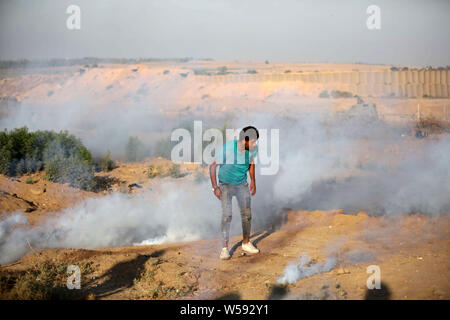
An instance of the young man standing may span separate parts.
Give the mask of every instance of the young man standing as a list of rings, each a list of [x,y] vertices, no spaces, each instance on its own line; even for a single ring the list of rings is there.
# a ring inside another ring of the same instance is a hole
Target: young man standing
[[[222,218],[221,227],[223,246],[220,256],[221,259],[229,259],[230,255],[228,249],[228,244],[230,227],[232,216],[232,197],[236,197],[240,209],[242,222],[243,236],[242,249],[249,253],[258,253],[259,251],[249,240],[251,225],[251,202],[250,191],[252,196],[256,194],[255,169],[254,159],[257,153],[257,141],[259,137],[259,132],[255,127],[249,126],[242,129],[239,135],[239,140],[235,140],[227,142],[216,156],[215,160],[210,166],[210,176],[214,194],[221,201],[222,209]],[[219,184],[217,184],[216,175],[216,167],[219,167]],[[250,186],[250,190],[247,181],[247,172],[249,172],[251,181]]]

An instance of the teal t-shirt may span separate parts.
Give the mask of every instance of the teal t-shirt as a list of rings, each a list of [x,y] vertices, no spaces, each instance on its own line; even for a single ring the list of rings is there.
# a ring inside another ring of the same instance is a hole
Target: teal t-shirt
[[[245,183],[247,180],[247,172],[250,166],[251,160],[256,157],[258,151],[257,147],[250,151],[246,150],[243,154],[237,147],[237,140],[233,140],[226,143],[216,156],[216,160],[220,165],[218,177],[219,177],[219,181],[230,184],[235,185],[239,185]]]

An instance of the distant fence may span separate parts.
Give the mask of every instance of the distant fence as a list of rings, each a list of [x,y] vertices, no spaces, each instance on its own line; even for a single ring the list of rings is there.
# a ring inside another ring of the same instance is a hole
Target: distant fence
[[[448,98],[450,91],[450,70],[435,70],[403,70],[395,71],[389,70],[372,72],[368,71],[317,72],[285,73],[239,74],[215,75],[195,75],[196,79],[203,82],[230,83],[248,82],[281,81],[299,81],[307,83],[314,83],[328,85],[332,87],[336,85],[358,95],[386,96],[416,98],[430,97],[437,98]]]
[[[392,120],[415,120],[427,118],[431,117],[436,119],[442,121],[450,122],[450,104],[444,103],[430,103],[430,101],[425,102],[417,103],[417,107],[409,113],[382,112],[380,114],[382,118]]]

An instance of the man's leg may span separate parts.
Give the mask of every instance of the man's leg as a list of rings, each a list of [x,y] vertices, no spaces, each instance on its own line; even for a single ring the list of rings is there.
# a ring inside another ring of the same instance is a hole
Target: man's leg
[[[230,227],[231,222],[232,218],[232,196],[230,190],[230,186],[225,184],[221,184],[220,189],[222,193],[221,203],[222,207],[222,213],[221,230],[223,246],[224,248],[228,246]]]
[[[249,188],[247,182],[238,187],[237,198],[238,204],[240,208],[241,218],[242,222],[243,238],[243,244],[249,243],[249,239],[251,228],[251,198]]]

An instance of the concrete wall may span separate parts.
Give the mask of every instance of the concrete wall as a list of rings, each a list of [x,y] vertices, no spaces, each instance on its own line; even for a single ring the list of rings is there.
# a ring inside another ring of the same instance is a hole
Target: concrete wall
[[[204,76],[195,76],[197,80],[208,82],[218,82],[225,83],[275,81],[298,81],[310,83],[324,84],[328,87],[333,87],[333,84],[340,85],[348,85],[348,88],[355,88],[356,93],[360,95],[385,96],[407,97],[420,98],[426,95],[430,97],[443,98],[448,98],[450,91],[450,70],[402,70],[396,71],[387,70],[373,72],[367,71],[361,72],[357,71],[337,72],[311,72],[293,73],[239,74]]]

